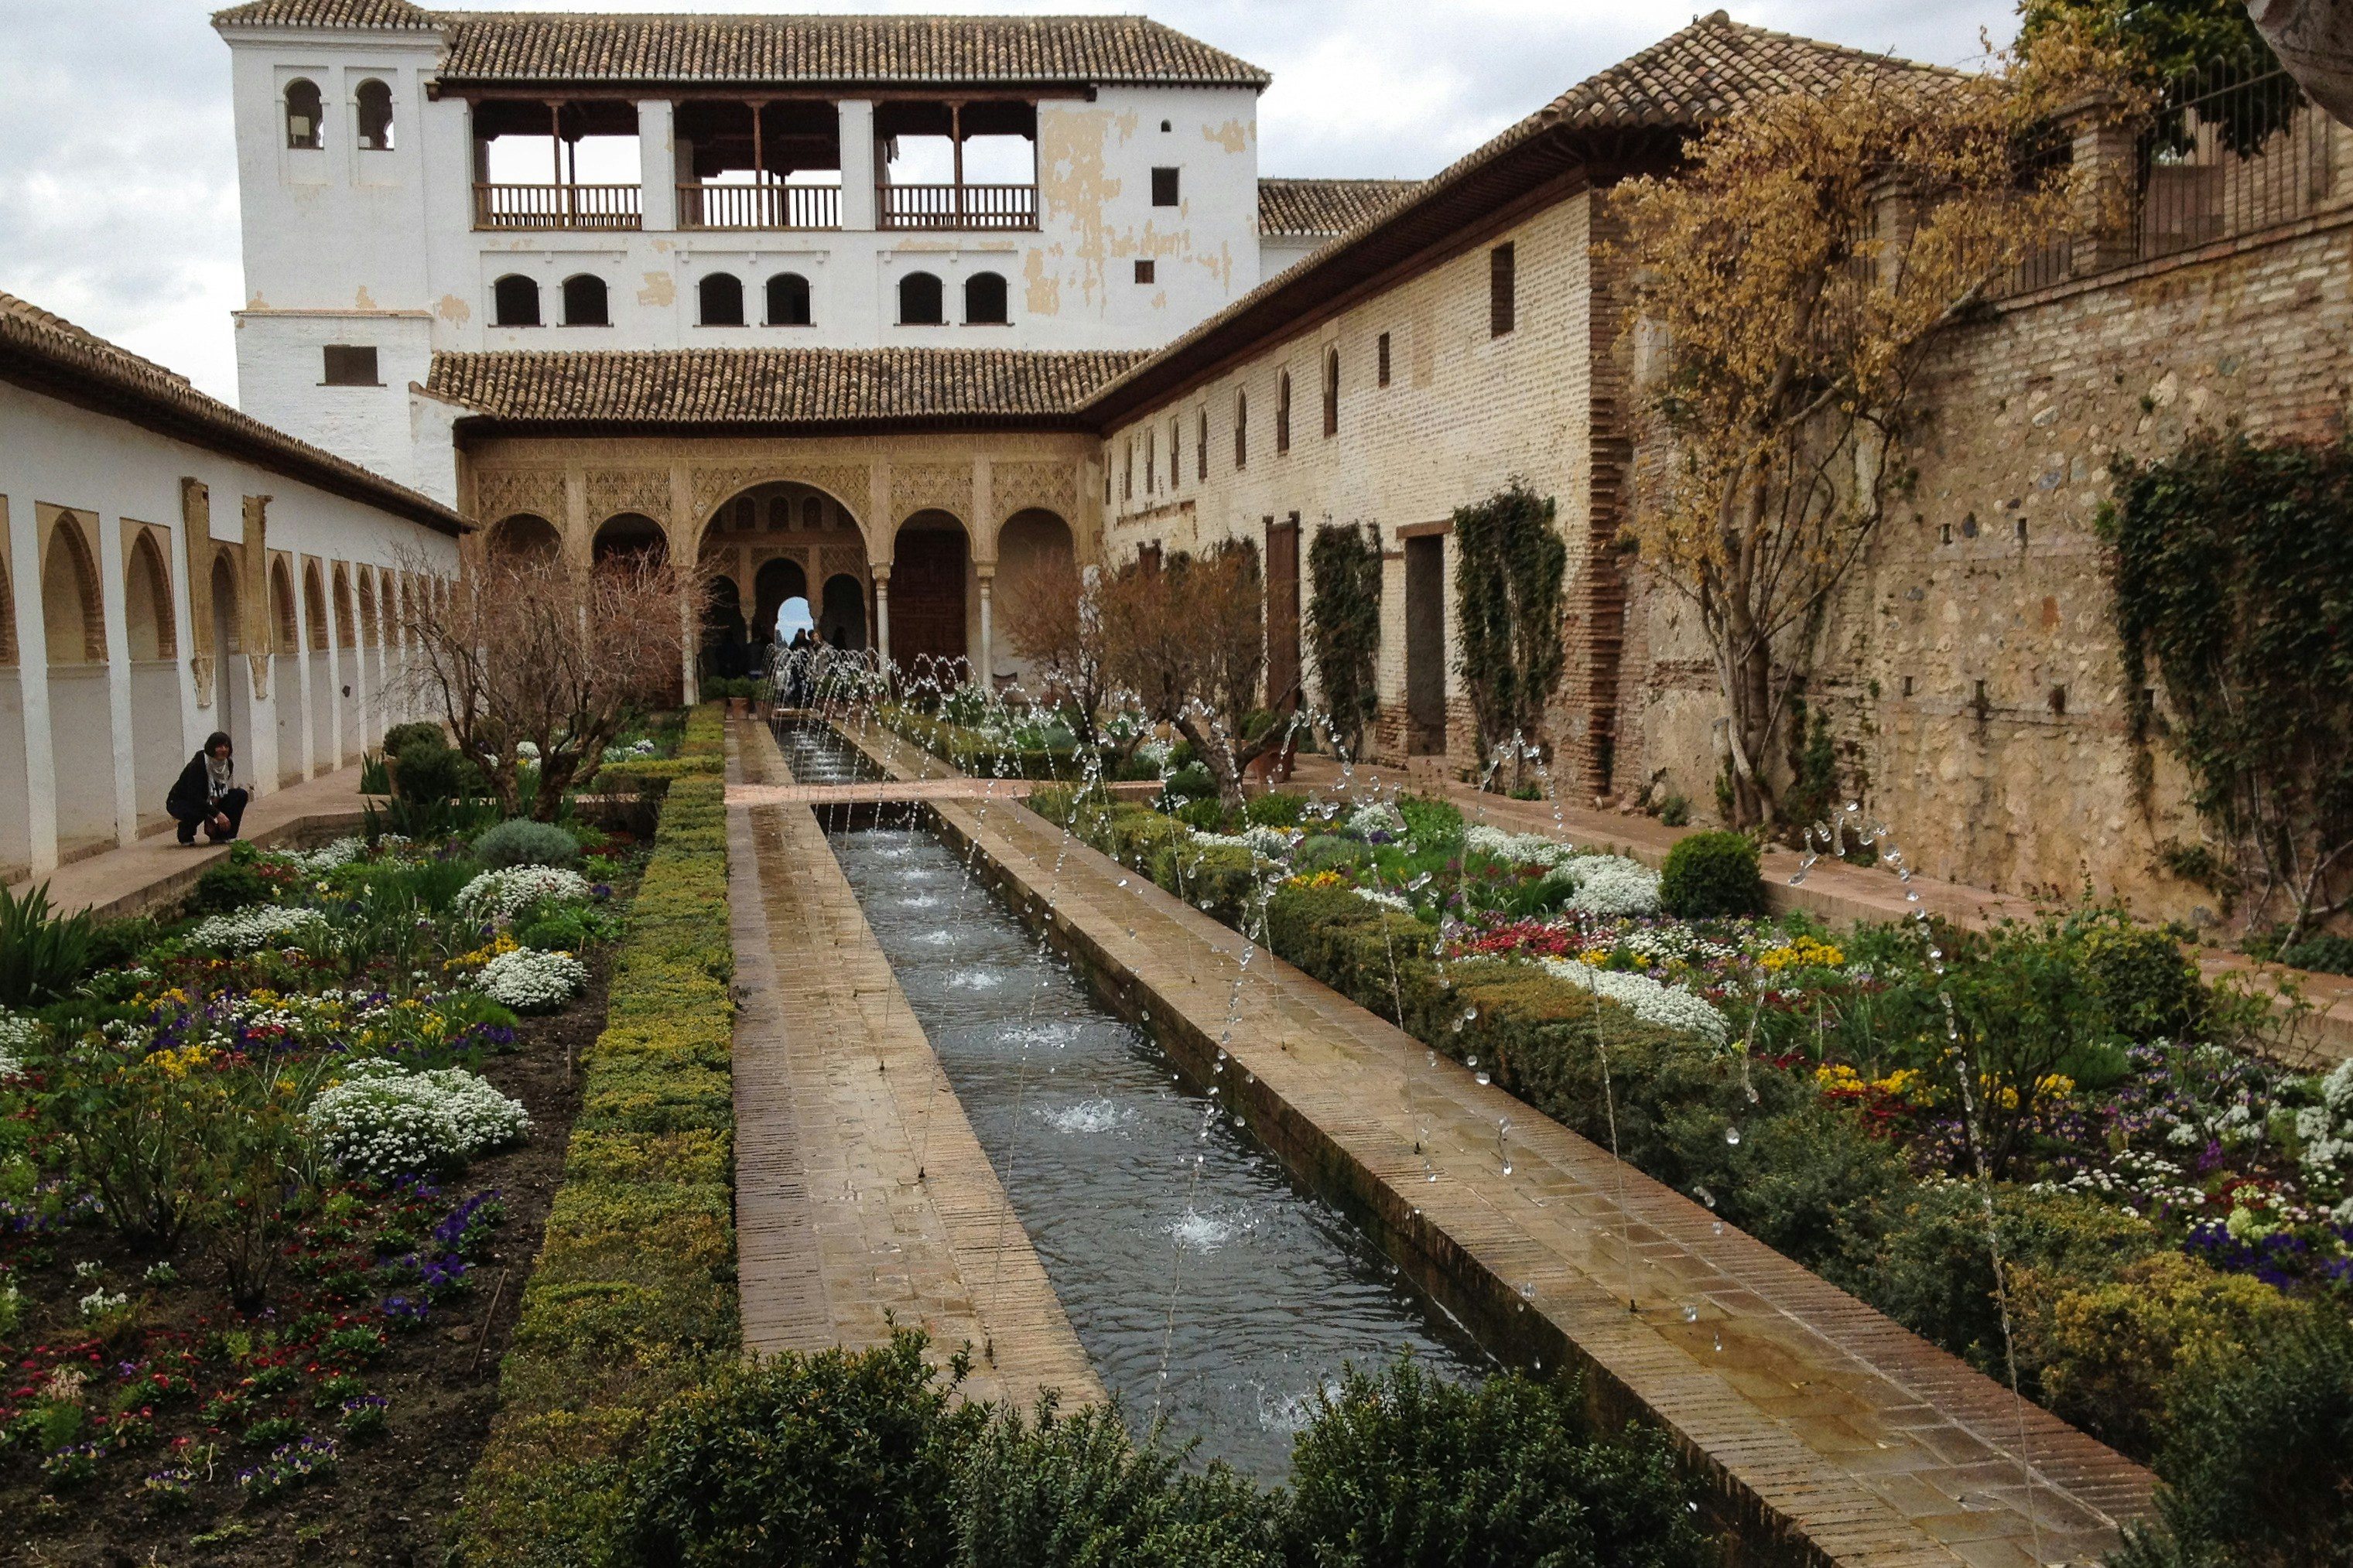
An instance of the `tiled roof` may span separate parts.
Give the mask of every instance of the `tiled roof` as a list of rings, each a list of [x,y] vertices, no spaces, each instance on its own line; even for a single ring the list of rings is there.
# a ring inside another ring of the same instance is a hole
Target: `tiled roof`
[[[217,13],[212,18],[215,26],[259,26],[325,29],[434,30],[440,25],[434,14],[406,0],[255,0]]]
[[[1262,69],[1143,16],[611,15],[516,12],[445,16],[448,44],[443,77],[459,81],[1032,82],[1186,84],[1264,88],[1272,79]],[[307,0],[320,5],[384,4],[387,0]],[[294,5],[306,0],[263,0],[264,5]]]
[[[469,525],[441,503],[259,421],[196,390],[185,377],[96,336],[15,296],[0,293],[0,378],[122,418],[158,433],[234,457],[456,535]]]
[[[1288,323],[1347,287],[1441,242],[1516,195],[1583,163],[1588,138],[1617,132],[1672,133],[1704,126],[1746,105],[1794,91],[1825,91],[1857,73],[1936,78],[1953,74],[1929,66],[1736,23],[1721,9],[1588,79],[1437,174],[1356,220],[1343,235],[1179,336],[1090,400],[1091,415],[1123,418],[1129,405],[1150,402],[1155,387],[1177,387],[1192,371],[1287,329]]]
[[[1261,178],[1259,184],[1258,229],[1264,236],[1335,236],[1353,228],[1380,214],[1419,185],[1418,180]]]
[[[634,352],[563,352],[441,353],[435,355],[427,391],[508,424],[819,425],[1039,420],[1070,416],[1091,394],[1143,357],[1140,353],[938,349],[829,350],[755,348]]]

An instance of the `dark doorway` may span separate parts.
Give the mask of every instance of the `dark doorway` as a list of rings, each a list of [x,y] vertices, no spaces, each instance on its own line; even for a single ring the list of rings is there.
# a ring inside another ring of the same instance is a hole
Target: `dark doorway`
[[[754,580],[755,610],[748,630],[756,660],[765,656],[760,651],[776,639],[777,616],[786,600],[797,597],[807,598],[807,574],[798,563],[786,558],[772,559],[760,566]]]
[[[1294,512],[1282,521],[1266,519],[1267,700],[1277,711],[1288,711],[1299,706],[1301,672],[1300,517]]]
[[[744,618],[741,612],[739,593],[733,580],[723,575],[714,579],[702,617],[702,674],[733,679],[750,673]]]
[[[827,644],[832,647],[860,651],[866,647],[866,589],[856,577],[844,574],[833,576],[826,584],[818,622]]]
[[[965,605],[966,542],[963,530],[952,521],[934,527],[919,521],[903,526],[897,538],[890,585],[892,659],[902,670],[913,674],[931,674],[944,682],[964,680],[960,667],[967,653]]]
[[[1433,535],[1405,540],[1407,748],[1409,755],[1442,754],[1446,749],[1446,698],[1443,536]]]

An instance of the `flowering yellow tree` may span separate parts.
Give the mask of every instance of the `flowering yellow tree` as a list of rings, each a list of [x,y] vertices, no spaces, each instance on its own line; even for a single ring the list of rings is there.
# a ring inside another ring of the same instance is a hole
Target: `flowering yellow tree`
[[[1669,445],[1669,461],[1646,467],[1629,535],[1655,574],[1695,605],[1726,708],[1737,820],[1773,826],[1778,803],[1770,763],[1835,587],[1861,555],[1888,501],[1910,484],[1901,443],[1915,419],[1917,377],[1939,341],[1978,311],[2023,259],[2063,237],[2100,197],[2068,162],[2062,113],[2134,113],[2124,55],[2081,30],[2054,29],[2039,37],[2031,63],[2000,57],[1981,74],[1871,65],[1824,94],[1788,94],[1725,119],[1691,144],[1678,173],[1623,182],[1610,198],[1623,237],[1612,247],[1633,273],[1630,341],[1657,345],[1641,363],[1640,406]]]

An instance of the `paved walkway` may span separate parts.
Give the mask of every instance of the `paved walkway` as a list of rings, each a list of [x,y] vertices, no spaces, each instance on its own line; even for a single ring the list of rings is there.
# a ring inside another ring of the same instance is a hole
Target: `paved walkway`
[[[746,1348],[766,1351],[885,1343],[892,1323],[928,1331],[937,1361],[968,1342],[976,1353],[967,1395],[1031,1405],[1043,1388],[1060,1389],[1067,1406],[1102,1401],[1103,1389],[810,810],[800,805],[764,804],[791,775],[765,725],[738,719],[730,725],[730,898],[739,1009],[733,1052],[740,1296]]]
[[[1236,934],[1027,813],[976,813],[948,798],[933,805],[947,830],[1033,894],[1053,886],[1051,919],[1134,1016],[1147,1009],[1165,1045],[1200,1074],[1233,1016],[1231,1054],[1242,1075],[1234,1100],[1265,1141],[1373,1217],[1390,1250],[1491,1342],[1582,1365],[1608,1405],[1649,1411],[1720,1484],[1720,1504],[1751,1542],[1792,1540],[1803,1560],[1882,1568],[2012,1568],[2093,1562],[2149,1503],[2148,1474],[1647,1177],[1287,965],[1260,953],[1240,987]],[[870,754],[938,774],[891,737],[869,733]]]
[[[133,914],[180,897],[211,866],[227,858],[227,847],[183,847],[170,830],[64,866],[46,878],[51,906],[66,912],[87,909],[106,919]],[[358,831],[362,824],[359,764],[355,764],[263,795],[250,804],[240,824],[243,837],[263,845],[302,840],[312,837]],[[19,896],[37,882],[26,880],[9,889]]]

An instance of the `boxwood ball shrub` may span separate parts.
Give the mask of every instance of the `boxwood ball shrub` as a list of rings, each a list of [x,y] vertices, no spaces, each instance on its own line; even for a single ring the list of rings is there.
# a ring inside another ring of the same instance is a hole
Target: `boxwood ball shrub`
[[[223,913],[267,901],[270,896],[270,884],[252,866],[233,861],[211,867],[197,880],[193,900],[195,910],[206,913]]]
[[[480,835],[472,847],[473,857],[483,865],[494,869],[522,866],[571,867],[579,859],[578,844],[570,832],[551,823],[542,823],[524,818],[514,818],[497,824]]]
[[[1674,843],[1662,869],[1658,897],[1664,912],[1682,919],[1705,919],[1732,916],[1762,916],[1767,910],[1757,846],[1744,835],[1725,830],[1689,835]]]

